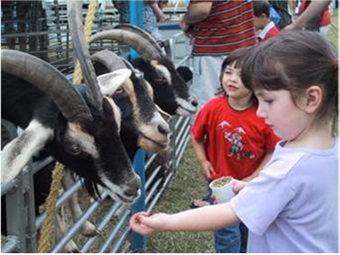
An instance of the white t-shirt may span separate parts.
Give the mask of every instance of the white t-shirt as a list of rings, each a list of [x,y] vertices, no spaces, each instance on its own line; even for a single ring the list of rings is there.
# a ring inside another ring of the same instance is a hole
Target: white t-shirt
[[[252,181],[236,196],[231,201],[231,206],[238,217],[249,229],[248,252],[268,253],[277,252],[286,253],[295,252],[319,253],[328,252],[338,252],[338,139],[333,149],[327,150],[287,149],[283,147],[284,142],[278,143],[271,160],[261,172],[259,176]]]

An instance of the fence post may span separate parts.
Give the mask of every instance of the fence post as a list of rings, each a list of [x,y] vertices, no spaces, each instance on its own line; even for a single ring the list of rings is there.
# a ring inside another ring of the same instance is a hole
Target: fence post
[[[146,196],[145,185],[145,154],[144,150],[140,149],[139,149],[136,154],[134,158],[133,166],[136,173],[140,176],[141,180],[141,185],[140,189],[141,191],[141,195],[135,204],[132,206],[131,211],[132,214],[138,212],[145,210],[145,200]],[[145,252],[145,248],[146,242],[145,238],[141,235],[134,232],[132,232],[131,245],[131,249],[135,252]]]
[[[130,1],[129,2],[129,20],[130,24],[135,25],[138,27],[143,29],[143,14],[143,7],[144,1],[136,0],[132,0]],[[132,59],[139,57],[139,55],[135,50],[131,49],[130,50],[130,55]]]

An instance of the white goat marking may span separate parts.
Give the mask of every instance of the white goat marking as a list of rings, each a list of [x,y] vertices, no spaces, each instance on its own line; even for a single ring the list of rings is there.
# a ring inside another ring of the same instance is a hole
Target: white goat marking
[[[151,118],[151,123],[156,123],[154,124],[165,126],[165,127],[169,128],[169,125],[164,119],[159,112],[155,112],[152,119]]]
[[[118,133],[120,132],[121,124],[121,111],[120,109],[115,103],[111,97],[105,97],[108,101],[112,107],[115,121],[117,123],[118,129]]]
[[[116,201],[120,201],[119,197],[115,194],[122,194],[122,188],[121,188],[117,185],[116,185],[109,180],[105,175],[106,174],[101,173],[99,176],[101,180],[106,186],[107,188],[105,189],[112,198]]]
[[[16,177],[27,163],[33,155],[42,150],[46,143],[53,138],[54,134],[53,130],[49,128],[44,127],[41,123],[36,120],[32,120],[26,129],[22,133],[21,135],[6,145],[2,152],[1,157],[1,183],[4,183],[10,181]]]
[[[170,85],[172,84],[171,75],[169,71],[165,66],[161,65],[155,65],[155,68],[159,70],[164,76],[167,80]]]
[[[148,94],[151,98],[154,98],[154,92],[153,88],[149,82],[145,80],[147,90]]]
[[[133,203],[138,199],[141,194],[141,192],[139,188],[136,198],[135,196],[133,200],[134,201],[122,201],[122,199],[118,196],[120,196],[123,198],[127,197],[123,194],[125,189],[130,188],[126,185],[121,185],[124,187],[121,187],[115,184],[109,180],[108,179],[105,175],[104,173],[99,173],[99,176],[101,180],[106,186],[105,190],[113,200],[118,202],[122,202],[125,204],[129,204]],[[133,175],[137,176],[136,174]]]
[[[68,127],[69,127],[67,134],[73,141],[71,141],[75,144],[80,145],[80,150],[88,153],[94,157],[94,158],[98,158],[99,154],[95,145],[94,137],[83,131],[80,125],[70,122],[72,123],[68,123]]]
[[[176,113],[180,115],[187,116],[189,116],[196,112],[196,107],[192,105],[192,104],[185,100],[181,98],[177,97],[176,96],[176,101],[181,107],[177,109]]]

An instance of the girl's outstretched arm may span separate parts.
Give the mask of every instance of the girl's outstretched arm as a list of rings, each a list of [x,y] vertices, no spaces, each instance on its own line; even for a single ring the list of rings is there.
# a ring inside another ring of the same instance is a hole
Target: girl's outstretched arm
[[[130,220],[130,226],[134,231],[144,235],[152,234],[163,231],[209,231],[221,229],[223,227],[233,225],[240,221],[232,209],[229,203],[223,203],[225,204],[220,204],[203,207],[185,211],[171,215],[162,213],[156,214],[150,216],[144,212],[134,214]]]

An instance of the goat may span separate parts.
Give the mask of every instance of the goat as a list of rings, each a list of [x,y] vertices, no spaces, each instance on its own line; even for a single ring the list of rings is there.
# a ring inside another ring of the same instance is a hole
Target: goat
[[[98,40],[108,39],[115,40],[126,44],[134,49],[142,55],[142,59],[139,59],[132,61],[133,66],[143,72],[145,79],[150,83],[154,90],[155,98],[155,103],[160,106],[161,109],[172,115],[176,114],[186,116],[194,114],[197,109],[197,102],[189,96],[188,88],[187,85],[175,68],[171,60],[165,56],[148,41],[137,33],[118,28],[100,32],[92,36],[90,40],[92,43]]]
[[[164,122],[170,118],[170,116],[162,111],[152,100],[153,94],[153,89],[142,77],[135,73],[133,69],[129,80],[125,81],[120,91],[113,94],[112,98],[121,110],[122,114],[122,123],[120,136],[131,160],[140,145],[145,151],[158,152],[165,150],[169,144],[169,139],[168,135],[170,131],[168,123]],[[108,50],[103,50],[92,55],[91,58],[94,64],[96,75],[102,75],[108,72],[112,72],[126,67],[123,61],[114,53]]]
[[[77,56],[80,61],[87,87],[81,86],[76,88],[71,85],[62,74],[49,64],[28,54],[11,50],[2,50],[1,55],[2,61],[1,70],[8,74],[6,79],[2,79],[2,116],[26,130],[4,148],[2,155],[2,182],[11,181],[34,154],[44,149],[57,160],[64,164],[86,180],[85,184],[90,194],[94,195],[94,182],[108,189],[108,193],[116,199],[130,204],[138,197],[140,181],[138,176],[134,172],[127,154],[118,135],[120,116],[119,110],[111,98],[103,97],[100,91],[98,81],[93,73],[84,68],[89,58],[86,47],[83,55],[76,51]],[[118,88],[118,84],[113,81],[120,79],[121,84],[132,73],[128,70],[118,76],[114,73],[104,78],[113,80],[111,86]],[[80,20],[79,13],[76,8],[77,1],[69,1],[68,16]],[[80,43],[84,35],[80,33],[78,40],[73,40],[74,49],[85,46]],[[77,24],[69,22],[74,32],[78,29]]]
[[[112,99],[105,97],[101,98],[101,109],[95,107],[92,96],[87,88],[82,86],[76,88],[71,85],[62,74],[49,64],[35,57],[25,53],[12,50],[2,50],[1,54],[2,64],[2,117],[25,129],[21,135],[5,146],[2,155],[2,182],[7,182],[13,179],[32,156],[40,151],[45,150],[56,159],[90,182],[87,186],[89,192],[94,194],[91,183],[97,183],[107,188],[110,194],[119,200],[130,203],[137,199],[140,180],[133,171],[130,161],[118,135],[118,125],[120,121],[119,110]],[[117,77],[116,73],[111,74],[112,80],[119,79],[122,83],[128,76],[130,72],[121,74]],[[113,84],[117,87],[121,84]]]

